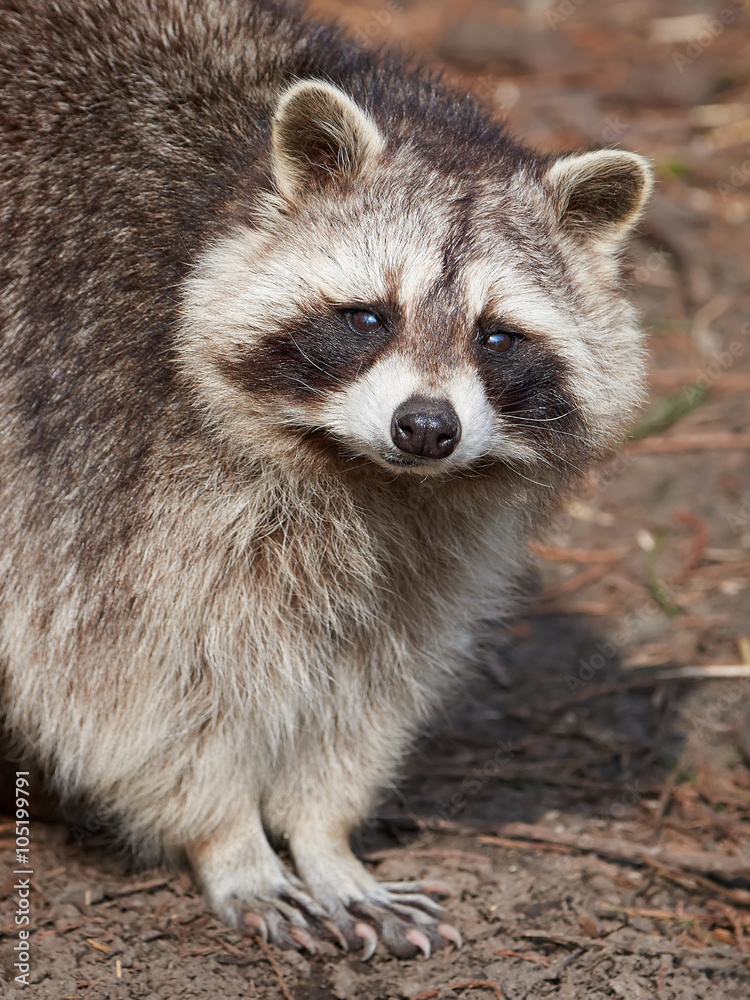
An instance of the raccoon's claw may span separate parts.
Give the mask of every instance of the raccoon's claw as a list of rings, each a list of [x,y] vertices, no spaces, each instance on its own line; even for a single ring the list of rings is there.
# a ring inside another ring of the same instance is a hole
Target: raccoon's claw
[[[331,919],[327,919],[323,921],[324,927],[330,936],[339,946],[344,952],[349,952],[350,945],[345,936]],[[377,945],[377,939],[375,943]]]
[[[370,925],[363,922],[358,922],[354,927],[354,932],[364,943],[361,958],[362,961],[367,961],[372,957],[376,950],[378,942],[378,937],[376,932]]]
[[[240,919],[240,929],[244,929],[250,936],[259,936],[264,942],[275,944],[283,948],[300,949],[303,945],[293,936],[293,932],[302,928],[289,927],[283,915],[260,903],[253,911],[243,912]],[[262,909],[262,913],[257,911]]]
[[[252,934],[256,933],[267,943],[271,943],[285,949],[307,950],[313,953],[317,952],[317,947],[312,936],[309,932],[307,921],[301,916],[292,917],[288,914],[267,906],[262,906],[262,912],[257,912],[261,907],[256,906],[255,910],[243,914],[243,922],[247,930]]]
[[[316,955],[318,951],[318,946],[314,937],[304,929],[298,927],[292,926],[289,931],[290,937],[303,949],[307,951],[312,955]]]
[[[405,932],[405,936],[408,941],[423,952],[426,958],[429,958],[431,954],[431,946],[429,938],[421,931],[416,929],[410,929]]]
[[[461,935],[457,928],[452,925],[444,923],[439,923],[437,929],[439,935],[447,941],[454,944],[456,948],[460,950],[463,946],[463,943]]]
[[[400,913],[408,918],[414,916],[411,912],[410,908],[426,914],[436,919],[442,916],[444,912],[443,907],[428,896],[421,893],[402,893],[404,894],[395,895],[391,906],[394,911]]]
[[[274,895],[270,892],[257,897],[235,896],[222,911],[223,915],[240,930],[252,935],[260,936],[264,941],[286,949],[305,950],[315,955],[318,950],[317,933],[325,934],[328,930],[325,925],[327,914],[313,899],[290,884]]]
[[[237,928],[281,948],[307,952],[314,955],[329,942],[358,955],[362,961],[370,960],[382,944],[387,951],[400,958],[409,959],[422,955],[428,958],[438,950],[450,946],[461,947],[461,935],[445,919],[443,908],[434,896],[446,896],[450,890],[443,883],[431,881],[420,882],[378,883],[366,870],[355,867],[354,858],[349,864],[354,877],[347,877],[345,858],[335,866],[320,868],[314,880],[305,872],[299,877],[289,872],[274,873],[252,885],[249,877],[227,879],[222,892],[215,891],[209,895],[217,912]]]
[[[355,943],[354,938],[365,941],[363,960],[369,959],[374,953],[379,939],[396,956],[404,959],[413,958],[421,953],[428,959],[434,951],[453,945],[460,948],[462,944],[460,933],[452,925],[438,920],[443,914],[442,907],[422,891],[428,887],[423,883],[386,883],[378,886],[378,891],[363,899],[350,901],[346,908],[346,915],[340,914],[337,924],[352,947]],[[447,886],[430,884],[429,888],[445,894]]]
[[[460,936],[457,931],[446,936],[439,932],[434,924],[408,927],[403,921],[389,921],[383,924],[381,931],[382,940],[389,950],[399,958],[408,959],[417,957],[421,953],[426,958],[430,958],[433,952],[446,947],[451,943],[456,944],[456,937],[460,942]]]
[[[267,944],[269,939],[269,934],[267,925],[264,919],[257,913],[248,912],[243,915],[243,920],[246,928],[250,934],[260,936]]]

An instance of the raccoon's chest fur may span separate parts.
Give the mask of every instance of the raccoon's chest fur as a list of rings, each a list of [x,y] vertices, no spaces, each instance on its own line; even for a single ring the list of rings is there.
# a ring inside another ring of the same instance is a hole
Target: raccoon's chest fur
[[[469,657],[472,627],[484,616],[498,617],[510,611],[516,579],[525,564],[521,515],[510,506],[500,515],[488,501],[498,494],[480,482],[474,490],[462,490],[452,503],[436,502],[431,489],[370,476],[366,482],[349,475],[348,489],[333,481],[327,488],[283,479],[254,507],[242,506],[228,519],[229,502],[204,511],[192,524],[179,523],[182,511],[175,511],[174,538],[187,533],[193,537],[191,574],[204,580],[201,605],[192,594],[184,613],[201,624],[174,664],[181,671],[185,659],[213,678],[215,690],[221,694],[224,675],[231,674],[233,689],[247,692],[234,708],[241,713],[258,705],[263,714],[265,693],[273,686],[294,711],[314,714],[316,703],[357,685],[396,702],[407,688],[425,712],[444,692],[448,681]],[[165,595],[179,589],[180,565],[163,582]],[[214,520],[205,544],[197,544],[203,523]],[[158,562],[170,566],[168,551]]]

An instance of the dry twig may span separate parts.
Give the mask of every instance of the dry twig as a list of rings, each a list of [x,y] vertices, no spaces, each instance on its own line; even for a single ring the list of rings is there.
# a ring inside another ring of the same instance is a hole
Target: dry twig
[[[443,989],[450,990],[477,989],[489,989],[493,991],[498,1000],[505,1000],[503,991],[499,985],[493,982],[486,980],[470,980],[452,984],[448,986],[425,991],[410,998],[410,1000],[433,1000],[438,997]]]
[[[574,705],[598,698],[621,693],[631,690],[654,687],[662,681],[662,677],[651,674],[647,676],[636,676],[623,681],[596,686],[586,685],[579,691],[549,704],[544,707],[544,714],[556,714]]]
[[[600,948],[602,952],[655,956],[669,954],[683,956],[694,952],[694,948],[681,946],[662,938],[655,938],[650,940],[626,942],[609,939],[595,939],[582,936],[536,930],[521,931],[522,937],[536,941],[546,941],[570,947],[589,949]],[[702,956],[724,959],[734,957],[729,953],[719,948],[707,947],[701,949]]]
[[[532,542],[529,546],[532,552],[539,557],[546,560],[579,563],[592,563],[596,564],[617,562],[626,556],[630,550],[630,546],[622,546],[617,548],[596,550],[569,549],[548,545],[538,542]]]
[[[714,432],[710,433],[685,434],[668,436],[650,437],[635,441],[627,445],[624,450],[628,453],[637,455],[658,454],[677,452],[709,451],[739,449],[744,450],[750,448],[750,433]]]
[[[545,590],[540,596],[540,600],[544,601],[562,594],[570,593],[589,583],[599,579],[608,573],[612,569],[610,563],[595,564],[565,580],[561,583]]]
[[[535,952],[524,952],[507,949],[497,948],[491,948],[492,952],[502,957],[511,958],[517,958],[547,967],[551,966],[551,961],[547,958]]]
[[[649,374],[649,383],[654,386],[674,386],[678,387],[695,383],[702,373],[699,369],[686,367],[675,367],[677,368],[654,369]],[[720,377],[711,387],[712,395],[718,391],[729,392],[750,392],[750,374],[737,372],[723,371]]]
[[[673,584],[681,582],[687,578],[692,570],[696,568],[702,560],[710,539],[709,527],[704,519],[687,510],[678,510],[673,514],[677,520],[693,530],[693,536],[690,555],[685,564],[672,580]]]
[[[665,782],[661,791],[657,807],[653,817],[653,827],[654,837],[658,837],[662,827],[675,788],[680,775],[685,765],[685,756],[684,752],[671,772]]]
[[[742,889],[726,887],[712,880],[692,872],[688,873],[680,869],[674,868],[662,861],[644,856],[642,862],[653,869],[660,875],[672,881],[690,891],[695,891],[699,887],[705,888],[714,895],[741,906],[750,907],[750,891]]]
[[[498,833],[505,837],[516,838],[572,847],[584,851],[642,864],[646,858],[655,863],[661,862],[677,869],[719,876],[726,879],[746,877],[750,874],[750,863],[749,859],[712,852],[689,853],[670,850],[659,845],[638,844],[621,839],[553,830],[536,824],[511,823],[500,826]],[[483,836],[479,839],[484,843],[493,843],[493,836]]]
[[[169,883],[171,879],[162,877],[153,879],[139,883],[135,883],[121,888],[112,890],[105,892],[102,901],[107,900],[107,901],[135,894],[141,892],[146,892],[154,889],[163,887]]]
[[[750,665],[744,664],[715,664],[713,665],[698,665],[662,670],[656,676],[656,680],[689,680],[712,679],[741,679],[750,678]]]
[[[294,1000],[287,986],[281,969],[272,952],[270,947],[263,939],[260,935],[256,935],[256,940],[258,944],[272,968],[278,980],[280,989],[285,1000]]]

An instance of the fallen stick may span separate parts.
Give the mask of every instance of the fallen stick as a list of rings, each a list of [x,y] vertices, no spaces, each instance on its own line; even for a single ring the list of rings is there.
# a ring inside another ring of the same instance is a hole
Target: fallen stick
[[[541,593],[539,599],[542,603],[553,597],[574,592],[588,583],[596,581],[611,571],[611,565],[607,563],[598,563],[590,566],[586,569],[577,573],[558,584],[550,587]]]
[[[652,673],[647,676],[636,676],[623,681],[596,686],[582,685],[582,690],[544,706],[543,711],[545,715],[555,714],[573,705],[613,694],[625,693],[626,691],[654,687],[664,679]]]
[[[480,980],[472,980],[459,982],[451,984],[443,988],[438,988],[425,991],[411,997],[410,1000],[433,1000],[439,996],[443,989],[449,990],[478,989],[489,989],[493,991],[498,1000],[505,1000],[505,996],[501,988],[498,984],[485,979]]]
[[[652,385],[673,386],[681,387],[694,385],[703,373],[699,369],[684,367],[681,368],[654,369],[649,373],[648,380]],[[745,392],[750,392],[750,374],[736,373],[725,371],[711,386],[712,393],[718,390],[730,392],[736,391]]]
[[[628,916],[641,917],[676,923],[701,923],[714,926],[720,923],[739,924],[742,930],[742,920],[750,928],[750,914],[740,915],[734,908],[716,900],[717,906],[722,907],[723,917],[706,913],[698,913],[679,910],[672,911],[646,907],[622,907],[611,904],[603,904],[602,908],[607,916]]]
[[[675,518],[693,531],[693,536],[690,555],[683,567],[672,579],[672,584],[684,582],[689,577],[691,572],[701,563],[710,540],[710,534],[708,526],[704,519],[687,510],[677,510],[674,514]]]
[[[750,678],[750,665],[744,664],[720,664],[718,665],[692,666],[662,670],[657,673],[657,678],[662,680],[685,679],[737,679]]]
[[[672,851],[663,847],[639,844],[615,838],[560,832],[534,824],[516,823],[498,824],[492,821],[481,820],[459,823],[437,817],[379,814],[379,820],[401,829],[411,829],[462,836],[478,836],[481,843],[509,848],[529,849],[528,841],[548,846],[552,850],[558,850],[562,847],[612,858],[616,860],[647,865],[684,874],[740,905],[750,905],[750,891],[738,889],[728,889],[714,884],[696,873],[715,875],[728,880],[750,876],[750,860],[714,852],[694,853]]]
[[[587,564],[586,563],[596,564],[617,562],[629,554],[631,550],[629,546],[624,546],[616,548],[596,550],[568,549],[549,545],[539,542],[530,542],[529,547],[534,554],[543,559],[550,561],[557,561]]]
[[[162,877],[126,886],[119,889],[115,889],[105,892],[101,901],[107,900],[107,901],[135,894],[141,892],[146,892],[154,889],[163,887],[169,883],[171,879]]]
[[[661,683],[676,681],[691,681],[717,679],[739,679],[750,678],[750,666],[745,664],[721,664],[717,665],[691,666],[676,668],[669,668],[653,672],[647,675],[631,677],[626,680],[592,687],[582,683],[582,690],[544,706],[543,711],[546,715],[559,713],[573,705],[583,703],[597,698],[639,689],[654,687]],[[637,664],[631,664],[629,670],[652,669],[649,663],[639,668]]]
[[[256,940],[258,944],[272,968],[278,981],[280,989],[285,1000],[294,1000],[287,987],[281,968],[275,958],[269,946],[260,935],[256,935]]]
[[[535,952],[523,952],[509,949],[497,948],[490,949],[493,953],[506,958],[515,958],[541,965],[547,968],[551,965],[550,960]]]
[[[623,450],[629,454],[662,454],[676,452],[713,451],[717,450],[746,449],[750,448],[750,433],[715,432],[702,434],[647,437],[628,444]]]
[[[684,888],[693,891],[699,886],[724,899],[734,904],[750,908],[750,891],[743,889],[724,886],[694,872],[687,873],[680,869],[674,869],[662,861],[647,857],[642,860],[646,865],[654,869],[659,875],[672,881]]]
[[[584,601],[563,605],[557,604],[553,602],[546,605],[541,605],[528,611],[528,617],[539,617],[553,615],[581,615],[604,616],[614,616],[616,612],[611,603],[607,603],[599,601]]]
[[[626,942],[614,941],[610,938],[606,939],[597,939],[574,935],[536,930],[519,932],[521,937],[535,941],[544,941],[571,947],[588,949],[597,948],[606,953],[619,953],[649,956],[659,956],[665,954],[670,954],[678,956],[697,955],[714,958],[747,961],[750,957],[736,952],[713,947],[694,949],[677,945],[665,939],[655,939],[651,942]]]
[[[508,823],[498,828],[497,833],[505,838],[531,840],[539,842],[572,847],[576,849],[622,860],[641,863],[647,860],[655,864],[661,862],[671,867],[685,871],[693,871],[729,879],[748,877],[750,873],[750,859],[710,852],[695,853],[677,852],[658,845],[646,845],[620,839],[587,834],[578,834],[554,830],[534,824]],[[493,844],[493,836],[479,836],[482,843]]]

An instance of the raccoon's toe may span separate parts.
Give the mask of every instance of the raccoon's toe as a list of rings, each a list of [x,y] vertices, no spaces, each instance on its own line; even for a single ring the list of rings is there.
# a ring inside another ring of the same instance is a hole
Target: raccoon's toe
[[[388,950],[399,958],[407,959],[416,957],[420,952],[428,958],[435,951],[450,945],[460,948],[463,943],[458,929],[440,919],[445,915],[442,907],[425,893],[412,890],[428,888],[418,883],[401,883],[379,886],[379,891],[371,896],[350,901],[337,913],[335,922],[351,949],[362,948],[361,958],[367,961],[374,953],[379,939]],[[446,893],[446,886],[430,887],[433,892]]]
[[[397,957],[412,958],[421,953],[428,956],[433,952],[451,945],[461,948],[461,937],[457,930],[446,922],[443,908],[436,898],[448,896],[451,892],[444,883],[429,880],[408,882],[378,882],[351,852],[346,844],[321,842],[309,836],[295,836],[291,845],[297,871],[307,890],[330,915],[331,921],[349,950],[359,951],[362,959],[367,960],[374,954],[379,941]]]
[[[270,894],[256,897],[237,896],[228,901],[223,915],[228,922],[247,934],[260,936],[265,941],[286,949],[305,950],[313,954],[317,952],[321,937],[331,937],[327,913],[311,898],[294,887],[286,886],[275,895]]]
[[[274,907],[260,900],[249,900],[237,905],[237,912],[234,922],[237,927],[253,936],[260,936],[265,942],[274,944],[282,948],[299,950],[305,948],[314,953],[317,949],[304,919],[298,916],[291,921]],[[248,905],[252,909],[245,909]]]

